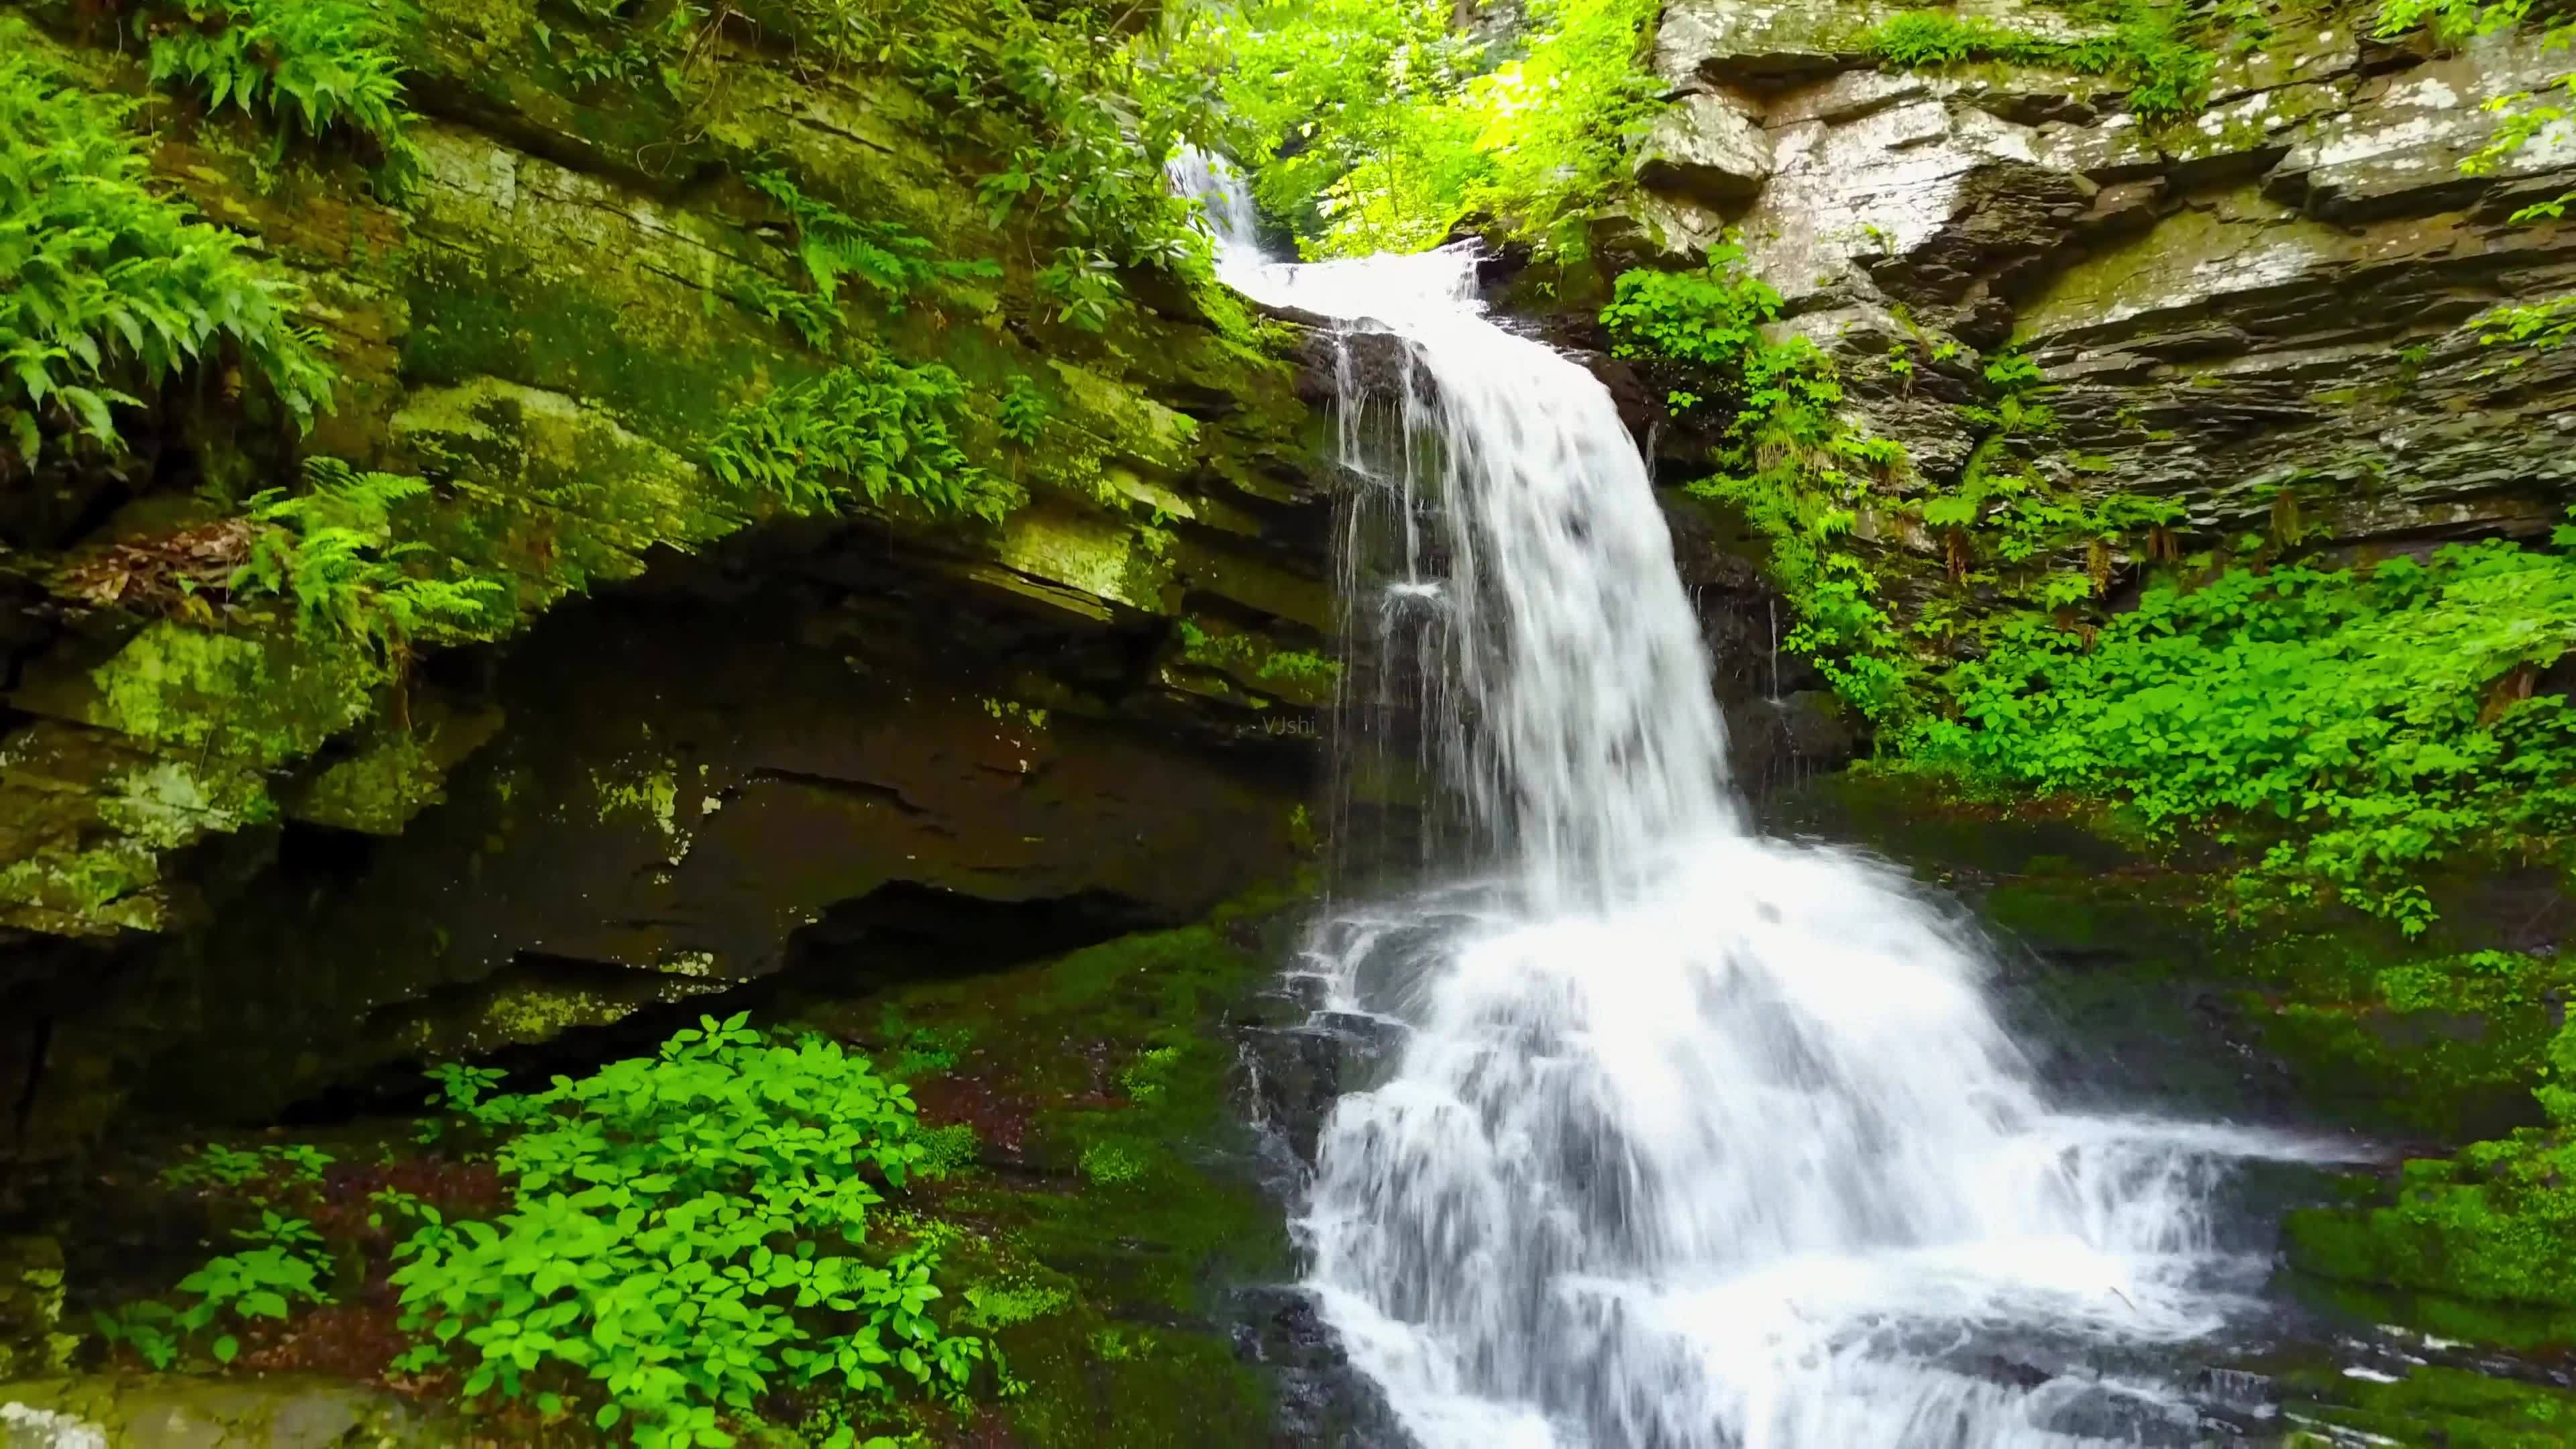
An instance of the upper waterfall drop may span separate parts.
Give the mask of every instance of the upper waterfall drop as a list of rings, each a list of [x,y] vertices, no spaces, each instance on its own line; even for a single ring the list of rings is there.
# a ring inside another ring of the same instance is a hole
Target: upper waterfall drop
[[[1402,1046],[1384,1077],[1345,1094],[1324,1128],[1302,1231],[1312,1287],[1350,1352],[1428,1449],[1558,1446],[1606,1449],[1950,1449],[2131,1443],[2186,1412],[2153,1383],[2072,1366],[2041,1381],[1980,1373],[1980,1346],[2005,1336],[2067,1365],[2216,1332],[2241,1310],[2266,1263],[2222,1247],[2210,1205],[2234,1158],[2307,1152],[2264,1133],[2059,1112],[1989,1008],[1980,943],[1893,872],[1845,853],[1754,836],[1729,788],[1707,657],[1647,472],[1604,387],[1576,363],[1485,318],[1465,250],[1286,266],[1248,254],[1250,209],[1218,167],[1194,160],[1177,180],[1209,201],[1226,279],[1255,297],[1395,334],[1427,386],[1405,388],[1390,447],[1345,426],[1346,463],[1390,496],[1397,555],[1381,588],[1402,608],[1353,602],[1352,615],[1418,646],[1424,757],[1475,833],[1444,884],[1325,923],[1308,954],[1328,1009],[1398,1023]]]

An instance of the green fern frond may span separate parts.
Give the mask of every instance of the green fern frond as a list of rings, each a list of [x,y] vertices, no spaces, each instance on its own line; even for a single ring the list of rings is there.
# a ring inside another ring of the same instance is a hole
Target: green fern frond
[[[114,408],[136,406],[135,395],[202,359],[221,342],[235,346],[300,427],[329,402],[332,378],[317,335],[288,320],[299,290],[276,269],[245,254],[241,237],[199,221],[186,204],[147,187],[143,141],[124,124],[135,103],[82,89],[50,68],[35,34],[14,17],[0,17],[0,279],[0,444],[24,465],[33,464],[48,431],[75,432],[116,448]]]

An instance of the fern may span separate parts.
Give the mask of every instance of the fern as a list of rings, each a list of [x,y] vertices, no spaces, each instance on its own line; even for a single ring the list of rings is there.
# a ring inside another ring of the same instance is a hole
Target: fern
[[[962,514],[993,521],[1006,515],[1014,501],[1011,489],[970,461],[955,439],[966,392],[955,372],[934,363],[912,368],[875,357],[738,410],[706,448],[706,463],[728,485],[774,493],[791,511],[837,513],[843,501],[856,495],[879,507],[895,496],[909,499],[936,513]]]
[[[367,136],[381,153],[386,183],[399,189],[418,172],[420,154],[408,134],[413,117],[405,105],[397,43],[410,11],[389,0],[192,0],[182,10],[189,24],[154,35],[149,66],[154,83],[192,86],[217,110],[229,102],[247,114],[266,113],[298,123],[306,135],[319,139],[340,128]]]
[[[110,449],[119,449],[113,407],[137,405],[136,395],[227,342],[265,379],[301,427],[328,401],[331,378],[315,335],[288,320],[298,292],[279,272],[244,255],[240,237],[201,222],[185,204],[147,189],[142,142],[123,125],[133,103],[73,87],[42,62],[33,33],[13,18],[0,17],[0,458],[13,450],[23,466],[34,464],[49,430],[75,431]]]
[[[316,457],[305,464],[308,492],[293,496],[271,489],[251,498],[249,517],[264,527],[230,586],[236,598],[274,597],[293,601],[298,628],[309,637],[352,640],[396,677],[404,673],[412,640],[442,629],[473,633],[486,622],[503,583],[491,578],[441,579],[410,574],[405,560],[430,555],[424,544],[395,542],[392,514],[398,503],[428,492],[423,479],[354,469],[340,460]]]
[[[988,260],[957,262],[933,257],[933,243],[898,223],[860,220],[804,193],[785,172],[769,170],[746,173],[746,181],[785,208],[796,230],[797,252],[825,308],[834,307],[842,278],[851,276],[871,288],[890,309],[899,311],[914,291],[941,279],[966,276],[998,277],[999,267]]]

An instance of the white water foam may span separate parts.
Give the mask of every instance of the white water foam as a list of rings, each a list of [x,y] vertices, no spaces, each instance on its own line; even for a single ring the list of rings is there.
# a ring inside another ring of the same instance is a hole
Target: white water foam
[[[1313,1289],[1348,1350],[1426,1449],[1955,1449],[2106,1444],[2099,1425],[2189,1417],[2159,1384],[2071,1366],[2209,1335],[2246,1310],[2266,1265],[2219,1249],[2209,1205],[2236,1160],[2329,1154],[2273,1133],[2057,1111],[1988,1005],[1980,946],[1891,871],[1850,854],[1751,835],[1724,776],[1724,736],[1699,632],[1646,471],[1604,387],[1576,363],[1491,323],[1473,301],[1473,257],[1459,250],[1297,266],[1262,261],[1239,187],[1194,161],[1175,180],[1208,200],[1226,279],[1253,296],[1401,337],[1428,385],[1402,400],[1403,446],[1345,460],[1401,494],[1405,561],[1387,590],[1439,610],[1430,753],[1475,826],[1474,883],[1349,913],[1320,930],[1309,958],[1334,1010],[1401,1023],[1401,1047],[1385,1078],[1341,1098],[1325,1127],[1302,1230]],[[1990,1373],[1999,1342],[2048,1344],[2051,1371]]]

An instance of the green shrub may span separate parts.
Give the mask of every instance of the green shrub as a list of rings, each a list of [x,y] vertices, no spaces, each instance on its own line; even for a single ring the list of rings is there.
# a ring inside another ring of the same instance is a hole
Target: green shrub
[[[514,1209],[492,1222],[449,1222],[423,1208],[424,1226],[396,1250],[405,1326],[426,1338],[401,1364],[409,1372],[453,1361],[469,1397],[494,1393],[557,1408],[588,1385],[598,1427],[626,1426],[639,1445],[730,1444],[774,1391],[803,1388],[875,1403],[905,1388],[960,1402],[987,1350],[981,1337],[946,1334],[933,1319],[935,1251],[866,1255],[868,1210],[882,1201],[877,1183],[899,1188],[927,1159],[909,1093],[833,1043],[813,1035],[774,1043],[736,1017],[678,1033],[653,1057],[618,1062],[539,1094],[480,1098],[468,1110],[473,1124],[500,1137],[496,1160],[515,1180]]]
[[[32,32],[13,17],[0,16],[0,457],[12,448],[21,466],[34,464],[48,431],[77,430],[105,448],[120,449],[113,409],[229,344],[269,386],[300,426],[328,402],[331,379],[315,335],[288,320],[299,293],[278,271],[243,254],[242,238],[198,221],[187,206],[148,187],[143,143],[124,127],[133,103],[83,90],[47,68]]]
[[[2485,848],[2555,859],[2576,822],[2576,710],[2564,696],[2532,693],[2533,679],[2576,642],[2576,561],[2492,541],[2441,547],[2427,563],[2400,556],[2363,569],[2231,568],[2189,587],[2171,579],[2149,586],[2135,611],[2114,616],[2089,638],[2039,617],[2020,617],[1999,629],[1985,658],[1960,663],[1945,680],[1956,717],[1924,720],[1902,745],[1919,763],[1971,778],[2129,802],[2152,828],[2208,823],[2272,837],[2258,878],[2300,899],[2327,893],[2421,931],[2432,915],[2420,873],[2458,850]]]
[[[153,1300],[129,1305],[119,1314],[99,1314],[95,1321],[106,1341],[130,1347],[156,1369],[168,1369],[177,1361],[184,1340],[225,1320],[284,1319],[296,1303],[321,1304],[333,1301],[323,1285],[332,1265],[310,1223],[263,1210],[259,1227],[236,1230],[232,1236],[251,1246],[213,1259],[177,1284],[178,1292],[194,1295],[197,1301],[180,1309]],[[216,1335],[206,1349],[218,1363],[231,1363],[241,1347],[235,1334]]]

